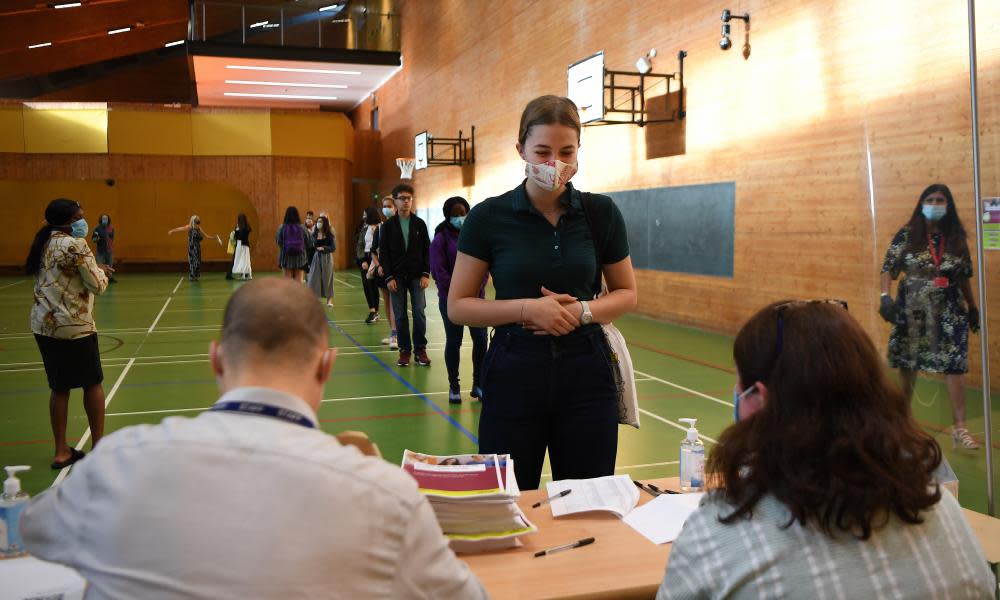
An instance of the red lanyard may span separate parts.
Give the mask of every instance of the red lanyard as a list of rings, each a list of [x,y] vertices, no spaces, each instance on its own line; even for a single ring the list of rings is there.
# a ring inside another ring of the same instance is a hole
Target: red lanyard
[[[928,236],[928,248],[937,274],[940,275],[940,266],[943,256],[943,239],[936,248],[929,233]]]

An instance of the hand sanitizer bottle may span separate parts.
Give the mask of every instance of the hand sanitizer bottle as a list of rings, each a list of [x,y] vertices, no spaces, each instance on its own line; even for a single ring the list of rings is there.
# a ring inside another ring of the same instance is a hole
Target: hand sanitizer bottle
[[[3,493],[0,497],[0,558],[12,558],[26,554],[18,527],[18,520],[29,499],[29,495],[21,490],[21,481],[16,477],[16,473],[30,469],[30,466],[9,466],[5,467],[8,476],[3,485]]]
[[[696,419],[690,418],[682,418],[678,420],[689,425],[686,436],[682,441],[680,447],[680,484],[682,492],[693,492],[702,491],[704,484],[705,446],[698,436],[698,431],[695,427]]]

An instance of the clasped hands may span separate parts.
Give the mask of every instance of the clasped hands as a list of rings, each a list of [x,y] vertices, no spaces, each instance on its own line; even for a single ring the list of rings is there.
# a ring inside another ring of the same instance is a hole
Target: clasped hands
[[[525,329],[533,332],[537,335],[550,335],[557,336],[569,334],[580,326],[580,316],[582,312],[582,306],[577,298],[568,294],[558,294],[549,290],[543,286],[541,289],[542,297],[535,299],[528,299],[523,301],[520,321]]]

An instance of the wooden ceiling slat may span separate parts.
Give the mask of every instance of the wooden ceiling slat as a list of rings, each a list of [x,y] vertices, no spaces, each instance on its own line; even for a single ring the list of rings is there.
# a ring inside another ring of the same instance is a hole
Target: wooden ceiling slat
[[[0,51],[27,47],[31,44],[48,41],[56,45],[60,42],[100,35],[107,35],[107,30],[144,23],[146,28],[166,22],[188,19],[188,9],[186,0],[131,0],[123,2],[88,5],[77,8],[60,10],[48,9],[19,14],[12,16],[0,17],[0,30],[6,33],[0,37]]]

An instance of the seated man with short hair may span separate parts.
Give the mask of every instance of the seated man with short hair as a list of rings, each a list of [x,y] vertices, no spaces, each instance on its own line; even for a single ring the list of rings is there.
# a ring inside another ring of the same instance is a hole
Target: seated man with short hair
[[[195,418],[167,418],[160,425],[128,427],[109,436],[60,485],[36,497],[25,511],[20,524],[27,549],[37,557],[75,567],[89,582],[89,598],[478,598],[486,596],[477,579],[449,548],[432,511],[412,479],[392,464],[361,454],[318,429],[317,412],[336,352],[328,346],[327,319],[309,290],[297,282],[272,278],[243,285],[231,298],[226,309],[220,343],[212,342],[209,358],[223,396],[208,410]]]

